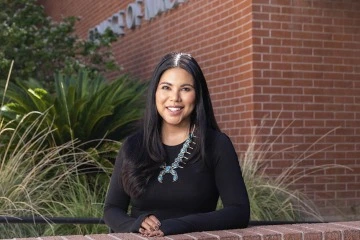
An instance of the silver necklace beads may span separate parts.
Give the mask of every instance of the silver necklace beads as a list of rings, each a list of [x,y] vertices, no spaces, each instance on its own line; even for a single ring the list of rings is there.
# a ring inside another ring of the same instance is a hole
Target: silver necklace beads
[[[162,169],[159,174],[157,179],[161,184],[163,181],[163,176],[169,172],[172,176],[173,182],[177,181],[178,179],[178,175],[176,171],[177,168],[182,168],[184,167],[180,166],[181,163],[185,164],[184,159],[189,159],[184,155],[186,154],[190,154],[190,152],[188,152],[189,148],[192,149],[191,144],[197,144],[193,141],[194,135],[195,125],[192,131],[189,135],[189,136],[184,143],[178,155],[175,159],[173,163],[170,165],[166,165],[166,163],[164,163],[159,167]]]

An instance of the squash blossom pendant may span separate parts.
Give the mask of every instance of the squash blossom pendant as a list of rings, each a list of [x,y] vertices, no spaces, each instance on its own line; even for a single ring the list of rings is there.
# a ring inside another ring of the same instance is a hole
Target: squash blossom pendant
[[[178,175],[176,171],[177,168],[184,168],[179,164],[181,163],[185,164],[185,162],[183,160],[184,158],[189,159],[183,155],[187,154],[191,154],[188,151],[189,147],[190,149],[194,149],[189,145],[193,144],[197,144],[193,141],[194,136],[195,137],[193,133],[194,132],[194,128],[192,132],[192,133],[189,134],[189,136],[184,143],[178,155],[175,159],[173,163],[170,165],[166,165],[165,163],[161,166],[159,167],[163,169],[162,172],[161,170],[158,176],[158,180],[161,184],[163,181],[163,176],[168,173],[170,173],[172,175],[173,181],[174,182],[178,180]]]

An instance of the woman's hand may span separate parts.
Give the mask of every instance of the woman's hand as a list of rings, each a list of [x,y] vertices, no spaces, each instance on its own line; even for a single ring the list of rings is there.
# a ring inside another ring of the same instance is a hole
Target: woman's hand
[[[147,237],[163,237],[164,235],[164,234],[161,230],[151,231],[146,230],[142,228],[140,228],[139,232],[140,232],[142,236]]]
[[[160,221],[153,215],[150,215],[144,219],[139,230],[140,233],[144,236],[150,237],[159,236],[164,236],[164,234],[159,228],[161,225]]]

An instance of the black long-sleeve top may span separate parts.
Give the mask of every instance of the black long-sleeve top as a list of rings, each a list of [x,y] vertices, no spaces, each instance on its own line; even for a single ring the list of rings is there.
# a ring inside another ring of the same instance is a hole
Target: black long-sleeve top
[[[164,175],[163,183],[158,182],[157,175],[151,178],[145,193],[137,199],[131,199],[124,190],[120,178],[122,162],[121,155],[121,149],[117,158],[112,175],[108,192],[105,203],[104,216],[105,223],[115,232],[138,232],[144,218],[153,213],[161,222],[160,230],[166,235],[190,232],[216,230],[247,227],[249,219],[250,211],[248,196],[235,150],[229,138],[224,133],[209,130],[207,134],[206,151],[206,159],[187,164],[182,168],[176,169],[179,179],[173,183],[171,174]],[[168,156],[167,166],[171,164],[177,156],[183,144],[181,144],[174,146],[164,146]],[[224,208],[219,210],[215,210],[220,195]],[[131,211],[129,215],[127,213],[129,205],[131,205]]]

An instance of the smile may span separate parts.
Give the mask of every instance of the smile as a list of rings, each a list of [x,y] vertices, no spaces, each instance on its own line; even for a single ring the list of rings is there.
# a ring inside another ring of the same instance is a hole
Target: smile
[[[179,111],[183,109],[183,107],[168,107],[166,108],[172,112],[175,112]]]

